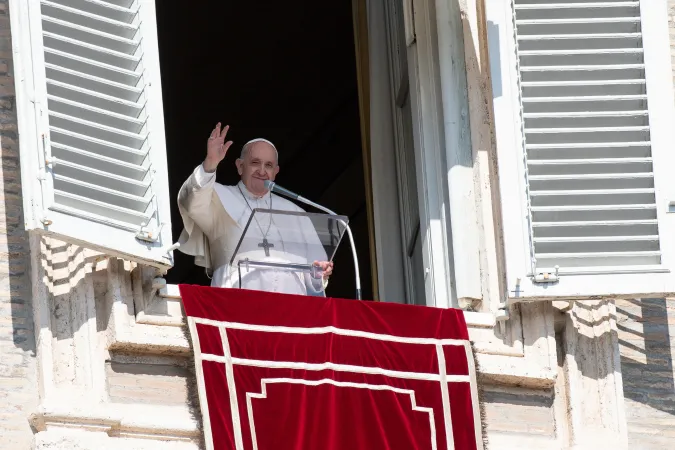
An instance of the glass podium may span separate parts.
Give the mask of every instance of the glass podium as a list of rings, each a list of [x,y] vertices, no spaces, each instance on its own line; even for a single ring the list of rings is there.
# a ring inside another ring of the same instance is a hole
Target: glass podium
[[[264,209],[257,208],[252,211],[230,260],[230,268],[237,270],[238,288],[257,289],[272,291],[297,293],[296,289],[302,290],[301,285],[305,286],[308,294],[319,294],[323,292],[322,271],[314,262],[332,260],[346,230],[348,222],[348,217],[328,214]],[[285,286],[293,284],[291,288],[268,286],[271,282]]]

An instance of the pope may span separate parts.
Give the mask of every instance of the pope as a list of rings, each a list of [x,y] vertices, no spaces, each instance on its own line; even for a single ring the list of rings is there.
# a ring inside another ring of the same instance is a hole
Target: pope
[[[255,213],[247,232],[247,239],[252,233],[255,242],[245,239],[237,251],[239,257],[276,262],[312,263],[320,268],[318,277],[305,273],[252,267],[242,271],[241,287],[237,266],[229,263],[254,209],[305,212],[299,206],[268,191],[264,184],[266,180],[273,181],[279,172],[278,151],[269,140],[257,139],[245,143],[235,164],[241,180],[235,185],[224,185],[216,182],[216,171],[234,142],[226,140],[229,127],[217,123],[208,139],[205,159],[193,172],[180,189],[178,197],[178,207],[183,220],[184,229],[179,240],[181,251],[195,257],[195,263],[213,273],[211,285],[215,287],[239,287],[264,291],[306,295],[323,295],[329,278],[333,270],[333,263],[327,260],[326,254],[312,222],[304,216]]]

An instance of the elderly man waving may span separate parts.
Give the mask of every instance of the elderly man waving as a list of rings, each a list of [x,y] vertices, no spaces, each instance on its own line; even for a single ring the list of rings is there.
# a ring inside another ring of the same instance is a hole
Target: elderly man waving
[[[273,181],[279,171],[277,148],[272,143],[264,139],[254,139],[243,146],[240,157],[235,164],[241,179],[239,183],[232,186],[216,183],[216,170],[232,145],[232,141],[225,141],[229,127],[218,123],[208,139],[206,157],[203,163],[197,167],[183,185],[178,195],[178,206],[185,226],[180,239],[180,251],[195,256],[195,263],[214,272],[211,285],[215,287],[239,287],[239,271],[230,261],[254,208],[301,212],[301,208],[291,202],[268,191],[265,186],[265,180]],[[295,262],[311,262],[320,267],[322,274],[318,279],[306,273],[252,267],[242,271],[241,288],[302,295],[323,295],[328,279],[332,272],[333,263],[326,261],[326,255],[315,229],[308,219],[295,216],[282,218],[277,215],[256,213],[249,226],[247,237],[253,233],[256,242],[245,240],[237,251],[237,255],[256,254],[258,260],[262,259],[272,262],[288,262],[286,249],[299,239],[288,235],[299,233],[307,244],[302,251],[293,250]],[[295,219],[297,223],[279,223]]]

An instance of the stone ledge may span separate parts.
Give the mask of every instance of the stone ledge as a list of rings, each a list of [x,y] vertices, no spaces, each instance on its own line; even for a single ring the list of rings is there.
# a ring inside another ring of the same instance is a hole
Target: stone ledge
[[[564,447],[560,441],[552,437],[542,436],[534,436],[520,433],[496,432],[492,432],[488,431],[488,436],[490,447],[494,448],[511,449],[526,449],[549,450],[559,450]],[[599,448],[610,448],[608,447],[596,447]]]
[[[60,450],[64,449],[73,450],[202,450],[197,442],[171,441],[156,441],[144,439],[125,438],[111,437],[104,433],[71,429],[60,428],[36,433],[31,447],[26,446],[21,448],[36,450]]]
[[[36,412],[30,415],[29,422],[38,432],[46,431],[56,428],[77,429],[104,433],[108,436],[166,441],[177,441],[190,442],[199,438],[201,432],[187,407],[122,404],[101,403],[97,404],[73,404],[72,400],[68,404],[65,400],[61,402],[43,403]]]
[[[479,353],[477,355],[478,365],[477,370],[480,381],[488,381],[492,383],[499,384],[519,386],[542,389],[551,388],[553,387],[557,378],[557,368],[552,369],[535,365],[529,362],[524,358],[520,358],[497,355],[488,355]]]
[[[184,333],[184,329],[180,327],[139,324],[126,327],[122,330],[116,330],[108,348],[114,351],[124,351],[163,354],[185,354],[190,352],[190,348],[189,343]]]
[[[167,326],[178,326],[186,324],[180,301],[180,294],[178,285],[164,283],[158,290],[147,311],[142,311],[138,313],[136,319],[137,323]],[[496,326],[496,319],[494,314],[490,312],[475,312],[465,311],[464,315],[467,326],[471,328],[492,328]],[[152,313],[157,310],[165,312],[163,314]]]
[[[494,328],[496,325],[496,319],[494,314],[490,312],[473,312],[465,311],[464,316],[467,326],[471,328]]]

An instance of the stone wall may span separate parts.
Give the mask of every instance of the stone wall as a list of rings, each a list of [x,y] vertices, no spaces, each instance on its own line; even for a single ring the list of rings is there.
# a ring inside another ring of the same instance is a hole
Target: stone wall
[[[38,375],[41,392],[40,405],[29,417],[36,437],[32,450],[63,448],[120,450],[129,449],[139,450],[166,448],[186,450],[197,450],[199,443],[199,413],[197,408],[193,367],[181,315],[177,300],[158,297],[155,291],[156,270],[107,256],[45,237],[31,236],[31,284],[33,288],[34,318],[38,335],[37,344]]]
[[[635,300],[617,301],[617,321],[623,378],[626,416],[630,443],[636,448],[648,450],[670,448],[675,437],[675,383],[672,353],[675,334],[675,299],[643,299]]]
[[[673,366],[673,348],[675,332],[675,299],[641,299],[641,300],[616,301],[621,362],[624,386],[625,408],[630,443],[633,447],[648,450],[670,448],[675,437],[675,372]],[[671,62],[673,69],[675,84],[675,0],[668,0],[671,49]]]
[[[36,377],[34,332],[28,270],[28,242],[23,225],[19,153],[9,16],[7,0],[0,0],[0,156],[1,160],[0,175],[0,424],[1,448],[12,449],[28,449],[33,436],[28,421],[28,415],[37,407],[38,391]]]

